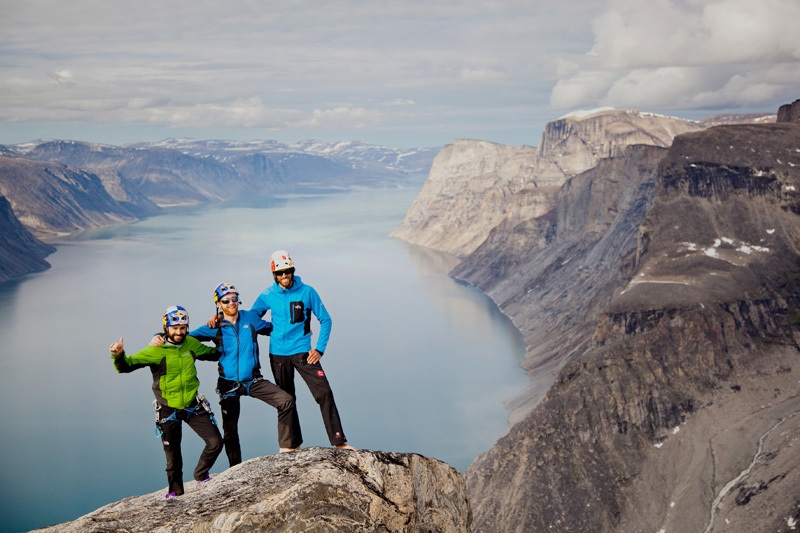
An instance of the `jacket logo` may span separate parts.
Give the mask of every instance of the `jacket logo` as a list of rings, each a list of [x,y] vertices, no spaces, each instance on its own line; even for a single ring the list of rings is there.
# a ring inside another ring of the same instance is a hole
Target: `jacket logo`
[[[317,370],[317,377],[321,378],[326,376],[323,370]]]

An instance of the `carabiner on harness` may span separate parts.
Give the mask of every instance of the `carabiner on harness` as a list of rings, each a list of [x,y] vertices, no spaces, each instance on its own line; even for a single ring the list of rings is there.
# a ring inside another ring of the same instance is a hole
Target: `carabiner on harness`
[[[160,407],[157,400],[153,400],[153,404],[155,412],[155,427],[154,432],[156,438],[161,438],[163,431],[161,427],[161,420],[159,415]]]
[[[196,397],[198,404],[197,409],[199,408],[207,412],[213,424],[216,426],[217,422],[213,412],[211,408],[210,403],[205,396],[198,391]]]

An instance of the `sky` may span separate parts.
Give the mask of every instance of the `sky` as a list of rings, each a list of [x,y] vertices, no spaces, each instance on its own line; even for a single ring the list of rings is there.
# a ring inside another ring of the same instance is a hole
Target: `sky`
[[[400,148],[444,146],[457,138],[481,139],[508,145],[538,145],[545,124],[571,112],[602,107],[630,108],[692,119],[720,113],[776,112],[779,106],[800,98],[800,0],[376,0],[278,1],[267,0],[0,0],[0,145],[40,139],[69,139],[118,145],[176,137],[241,140],[270,139],[288,143],[311,139],[329,142],[352,140]]]

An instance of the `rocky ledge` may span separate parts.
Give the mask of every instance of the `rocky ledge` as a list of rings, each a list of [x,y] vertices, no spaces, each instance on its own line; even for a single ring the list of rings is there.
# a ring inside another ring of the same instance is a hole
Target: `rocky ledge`
[[[187,493],[178,498],[164,500],[165,489],[151,494],[127,498],[103,507],[74,521],[45,528],[37,531],[59,533],[100,532],[151,533],[206,532],[320,532],[343,531],[418,532],[470,532],[472,519],[463,476],[446,463],[414,454],[340,450],[328,448],[310,448],[298,452],[255,458],[223,472],[199,488],[187,483]]]

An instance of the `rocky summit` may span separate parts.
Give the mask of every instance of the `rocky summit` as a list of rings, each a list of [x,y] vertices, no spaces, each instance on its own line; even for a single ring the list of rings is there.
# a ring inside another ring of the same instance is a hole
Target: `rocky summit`
[[[128,498],[101,508],[74,521],[38,530],[42,533],[105,533],[254,532],[341,532],[454,533],[471,531],[471,516],[464,479],[456,470],[444,463],[418,455],[319,448],[308,448],[301,451],[252,459],[223,472],[198,488],[187,483],[187,494],[168,500],[163,499],[166,489],[155,493]]]

